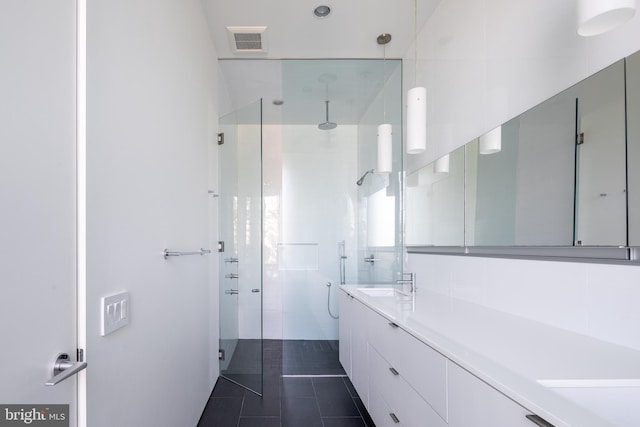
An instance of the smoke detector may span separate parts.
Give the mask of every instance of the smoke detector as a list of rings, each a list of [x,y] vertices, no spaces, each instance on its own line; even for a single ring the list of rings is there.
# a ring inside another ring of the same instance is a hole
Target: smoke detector
[[[266,53],[267,51],[266,34],[267,26],[228,26],[227,28],[231,49],[234,53]]]

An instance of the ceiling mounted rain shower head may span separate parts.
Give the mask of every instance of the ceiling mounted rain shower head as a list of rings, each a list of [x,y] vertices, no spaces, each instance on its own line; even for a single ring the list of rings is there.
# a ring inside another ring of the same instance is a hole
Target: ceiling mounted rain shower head
[[[325,101],[326,107],[326,121],[322,123],[319,124],[318,127],[321,130],[331,130],[336,128],[337,124],[329,121],[329,100]]]

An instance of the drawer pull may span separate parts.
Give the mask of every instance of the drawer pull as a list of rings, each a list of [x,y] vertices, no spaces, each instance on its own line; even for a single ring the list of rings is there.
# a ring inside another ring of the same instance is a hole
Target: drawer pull
[[[394,328],[398,328],[399,326],[399,325],[393,322],[389,322],[388,324],[392,327]]]
[[[389,414],[391,418],[396,424],[400,423],[399,419],[398,418],[394,413],[391,413]]]
[[[540,427],[554,427],[554,425],[553,425],[537,415],[526,415],[526,418],[529,420],[533,423]]]
[[[395,368],[391,367],[389,369],[391,373],[395,376],[398,376],[399,374],[399,373]]]

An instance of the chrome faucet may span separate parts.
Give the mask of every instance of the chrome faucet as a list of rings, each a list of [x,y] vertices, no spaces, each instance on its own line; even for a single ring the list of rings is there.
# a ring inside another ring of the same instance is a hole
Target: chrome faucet
[[[396,281],[397,284],[409,284],[410,286],[410,291],[411,293],[415,293],[416,289],[416,273],[402,273],[402,279]]]

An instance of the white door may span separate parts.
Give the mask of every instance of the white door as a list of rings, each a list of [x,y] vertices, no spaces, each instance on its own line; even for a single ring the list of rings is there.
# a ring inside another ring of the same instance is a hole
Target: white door
[[[76,326],[76,22],[76,0],[1,0],[0,5],[0,302],[0,340],[3,356],[0,366],[0,405],[21,404],[26,412],[35,406],[41,416],[57,416],[58,407],[42,413],[39,405],[49,406],[56,404],[70,405],[69,426],[77,424],[77,374],[54,386],[44,385],[52,376],[53,363],[58,353],[68,353],[72,362],[76,360],[77,339]],[[0,425],[8,417],[17,416],[11,411],[0,408]]]

